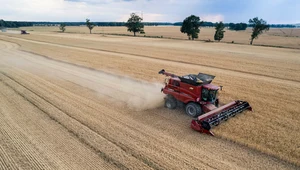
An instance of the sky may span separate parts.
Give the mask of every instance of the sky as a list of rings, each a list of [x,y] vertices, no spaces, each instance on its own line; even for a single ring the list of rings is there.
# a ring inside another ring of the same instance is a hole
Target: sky
[[[201,20],[213,22],[217,22],[222,21],[227,23],[232,22],[247,22],[251,18],[258,17],[264,19],[270,24],[291,24],[300,23],[300,0],[0,0],[0,19],[18,21],[28,21],[71,22],[84,22],[87,17],[92,21],[97,22],[106,22],[111,21],[126,22],[132,12],[144,17],[143,18],[145,22],[178,22],[182,21],[187,17],[191,15],[199,16]]]

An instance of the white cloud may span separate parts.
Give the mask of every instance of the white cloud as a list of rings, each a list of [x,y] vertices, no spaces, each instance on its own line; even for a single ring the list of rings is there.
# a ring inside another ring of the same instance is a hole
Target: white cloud
[[[141,17],[142,17],[144,22],[164,22],[165,20],[164,21],[164,16],[162,14],[146,13],[142,13],[139,11],[131,11],[133,12],[140,16]],[[130,14],[125,14],[127,15],[123,15],[118,19],[115,21],[119,22],[126,22],[130,16]]]
[[[155,14],[148,13],[144,14],[144,21],[147,22],[161,22],[165,21],[164,18],[165,17],[161,14]]]
[[[224,21],[224,16],[219,14],[215,15],[201,15],[203,16],[199,18],[203,21],[213,22],[217,22]]]

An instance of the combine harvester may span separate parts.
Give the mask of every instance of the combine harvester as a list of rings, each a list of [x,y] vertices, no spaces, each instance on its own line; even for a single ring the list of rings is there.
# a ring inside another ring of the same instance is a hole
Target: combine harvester
[[[21,34],[29,34],[31,33],[27,33],[26,30],[21,30]]]
[[[219,107],[218,90],[221,89],[222,91],[222,86],[216,86],[211,83],[215,76],[201,73],[197,75],[191,74],[184,76],[178,76],[167,72],[163,69],[158,73],[167,76],[165,83],[165,87],[160,90],[166,95],[165,100],[165,106],[170,109],[174,109],[179,106],[185,106],[185,110],[188,115],[194,117],[191,123],[191,126],[194,130],[214,136],[214,134],[210,131],[212,127],[219,125],[223,121],[225,121],[239,113],[243,112],[244,110],[248,110],[252,111],[252,109],[248,102],[239,100],[231,102],[223,106]]]

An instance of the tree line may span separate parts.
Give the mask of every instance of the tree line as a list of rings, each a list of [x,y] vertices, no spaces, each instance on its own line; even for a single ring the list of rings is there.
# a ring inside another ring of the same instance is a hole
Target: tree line
[[[182,33],[187,34],[189,40],[193,40],[198,38],[198,34],[200,33],[200,26],[214,26],[216,31],[215,30],[214,39],[216,41],[221,41],[224,37],[224,30],[226,26],[223,22],[215,23],[201,21],[199,17],[194,15],[192,15],[186,18],[185,18],[183,22],[174,23],[177,25],[181,25],[180,30]],[[238,24],[230,23],[228,24],[229,30],[234,30],[238,31],[241,30],[245,30],[248,26],[252,27],[252,32],[250,40],[250,44],[252,45],[254,40],[258,38],[260,34],[269,30],[270,26],[267,22],[262,19],[258,19],[258,17],[248,20],[249,24],[243,23],[236,23]],[[134,36],[138,33],[145,34],[144,29],[144,25],[147,24],[142,22],[143,19],[135,13],[131,13],[129,19],[124,24],[129,32],[133,32]],[[17,22],[0,20],[0,27],[10,27],[17,26],[16,22],[21,26],[21,24],[30,25],[30,22]],[[90,21],[90,19],[86,19],[85,25],[87,26],[91,35],[93,29],[97,24]],[[60,23],[59,28],[64,33],[68,24],[68,23]],[[43,22],[41,23],[47,24],[47,22]],[[117,26],[123,26],[121,24]],[[156,22],[152,24],[157,24]]]
[[[241,31],[239,30],[247,30],[245,29],[249,26],[248,25],[247,23],[239,23],[233,24],[235,23],[230,23],[228,24],[229,30]]]
[[[21,27],[41,26],[54,26],[59,25],[63,23],[67,26],[79,26],[87,24],[84,22],[38,22],[18,21],[7,21],[0,19],[0,27],[14,28]],[[167,22],[143,22],[144,26],[165,26],[163,25],[172,26],[182,26],[182,22],[177,22],[173,23]],[[125,26],[126,22],[94,22],[95,26]],[[294,28],[297,26],[290,24],[271,24],[270,27],[273,28]],[[235,24],[242,24],[240,23],[224,23],[225,27],[229,27],[229,29],[234,30],[244,30],[242,29],[237,29],[240,27],[238,26],[230,27],[230,25]],[[201,27],[215,27],[217,23],[209,22],[204,21]],[[249,24],[247,24],[247,27],[249,27]],[[247,23],[242,23],[245,24]]]
[[[0,28],[2,27],[13,28],[22,27],[33,26],[32,22],[28,22],[16,21],[5,21],[1,19],[0,20]]]

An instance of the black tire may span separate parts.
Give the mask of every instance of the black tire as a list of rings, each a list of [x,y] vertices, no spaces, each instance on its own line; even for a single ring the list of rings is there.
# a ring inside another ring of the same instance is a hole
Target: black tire
[[[165,107],[169,109],[175,109],[177,107],[177,103],[176,99],[172,96],[168,95],[165,100]]]
[[[199,104],[195,103],[191,102],[193,103],[188,103],[185,108],[186,114],[190,116],[195,118],[196,117],[197,117],[202,114],[202,110]]]
[[[185,106],[186,105],[182,102],[178,100],[177,101],[177,106],[175,107],[180,108],[184,108]]]

